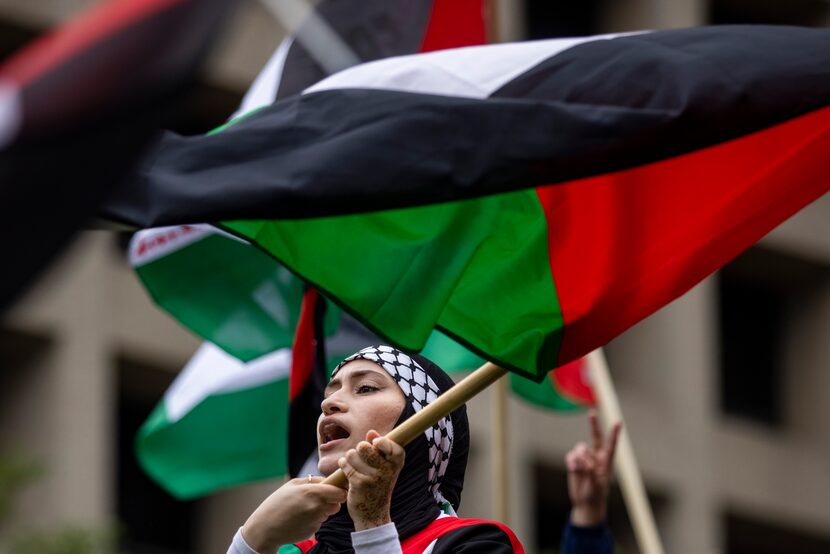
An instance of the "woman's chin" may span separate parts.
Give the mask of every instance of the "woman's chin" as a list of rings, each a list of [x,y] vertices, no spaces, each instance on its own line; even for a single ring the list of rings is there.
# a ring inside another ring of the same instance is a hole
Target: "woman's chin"
[[[327,477],[339,469],[338,460],[337,456],[324,456],[319,459],[318,465],[318,469],[320,474]]]

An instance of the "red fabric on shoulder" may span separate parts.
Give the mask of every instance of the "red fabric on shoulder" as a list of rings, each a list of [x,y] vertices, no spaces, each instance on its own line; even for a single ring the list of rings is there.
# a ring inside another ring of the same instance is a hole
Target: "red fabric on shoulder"
[[[306,554],[310,549],[314,547],[317,543],[316,539],[311,538],[301,542],[294,545],[300,550],[302,554]]]
[[[523,546],[510,528],[499,522],[481,519],[450,517],[444,517],[435,520],[422,530],[403,541],[401,545],[403,554],[420,554],[435,540],[453,530],[474,525],[493,525],[505,532],[509,538],[514,552],[524,554]]]

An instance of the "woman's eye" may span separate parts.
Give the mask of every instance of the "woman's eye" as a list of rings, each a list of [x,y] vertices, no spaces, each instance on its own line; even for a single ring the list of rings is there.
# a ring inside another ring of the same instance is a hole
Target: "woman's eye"
[[[375,386],[363,384],[365,385],[359,385],[356,390],[357,393],[362,394],[376,391],[379,388],[375,387]]]

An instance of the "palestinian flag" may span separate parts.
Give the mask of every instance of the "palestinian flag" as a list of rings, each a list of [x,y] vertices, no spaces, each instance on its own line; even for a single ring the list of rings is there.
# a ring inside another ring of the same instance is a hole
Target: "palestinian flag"
[[[224,224],[229,231],[252,241],[400,348],[419,351],[435,327],[487,358],[540,381],[551,368],[585,355],[687,290],[830,188],[830,31],[789,27],[726,26],[464,48],[378,61],[343,71],[295,96],[261,110],[210,136],[166,138],[133,191],[135,201],[110,205],[122,218],[147,225],[160,221],[245,219]]]
[[[288,398],[291,349],[285,348],[244,363],[212,344],[205,343],[181,372],[136,436],[136,454],[139,462],[146,472],[170,493],[180,499],[188,499],[239,483],[285,475],[288,469],[285,447],[288,441]]]
[[[208,225],[186,225],[140,231],[134,235],[129,248],[130,263],[154,300],[177,318],[181,323],[206,340],[219,346],[234,357],[247,362],[291,346],[299,316],[304,284],[271,258],[245,242]]]
[[[317,465],[317,423],[320,413],[325,387],[330,375],[329,367],[335,367],[327,363],[325,342],[324,321],[326,302],[315,289],[308,289],[304,294],[302,307],[292,352],[292,363],[289,394],[290,410],[290,424],[288,446],[289,472],[293,476],[307,474],[318,474]]]
[[[175,105],[180,93],[193,81],[199,65],[225,16],[228,0],[112,0],[93,8],[37,39],[0,65],[0,235],[9,239],[4,242],[4,254],[15,263],[9,265],[0,284],[0,310],[13,299],[94,214],[98,205],[131,171]]]

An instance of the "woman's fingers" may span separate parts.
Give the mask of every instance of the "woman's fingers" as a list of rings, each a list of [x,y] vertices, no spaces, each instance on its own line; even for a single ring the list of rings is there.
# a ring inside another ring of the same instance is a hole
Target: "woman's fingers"
[[[371,447],[368,443],[363,442],[358,444],[357,448],[347,452],[346,457],[349,463],[359,472],[368,475],[375,475],[382,466],[384,462],[383,458],[377,450]]]
[[[565,460],[568,471],[573,472],[580,473],[593,471],[596,466],[596,459],[591,449],[584,443],[578,443],[572,450],[567,453]]]
[[[622,423],[617,421],[612,428],[609,440],[607,460],[608,460],[609,466],[613,461],[618,440],[621,431]]]
[[[589,411],[589,419],[591,431],[593,447],[595,451],[600,451],[604,446],[604,438],[598,419],[597,412],[593,409]]]
[[[385,459],[397,466],[402,465],[404,460],[405,454],[405,449],[393,441],[385,437],[377,437],[371,441],[373,446],[377,449]]]

